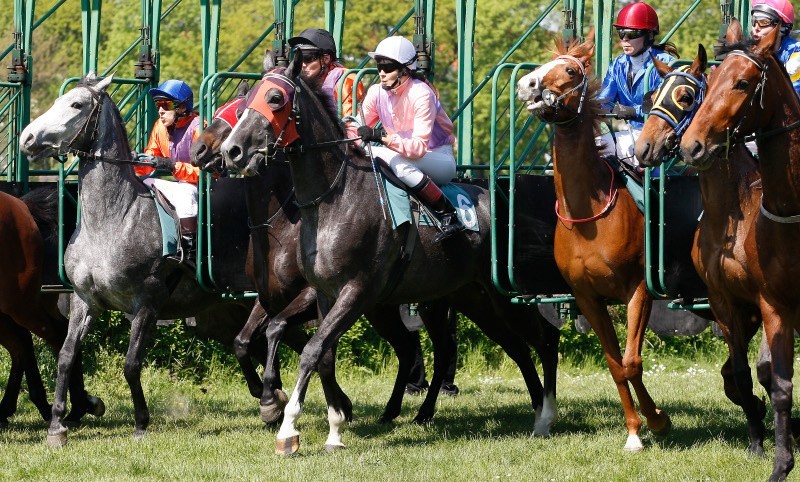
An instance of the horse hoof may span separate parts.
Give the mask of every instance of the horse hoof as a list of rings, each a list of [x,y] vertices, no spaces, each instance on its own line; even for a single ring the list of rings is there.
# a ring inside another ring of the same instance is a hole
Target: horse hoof
[[[91,408],[89,412],[92,415],[96,417],[102,417],[105,413],[106,407],[102,399],[98,397],[92,396],[88,396],[88,402]]]
[[[627,439],[624,449],[627,452],[638,452],[644,449],[641,440],[638,435],[634,434],[630,434]]]
[[[146,430],[140,429],[136,429],[133,435],[133,439],[136,440],[141,440],[145,437],[146,433]]]
[[[48,447],[64,447],[67,443],[67,432],[60,432],[62,433],[52,434],[48,433],[46,440]]]
[[[336,444],[326,444],[325,443],[324,448],[327,452],[333,452],[344,449],[345,447],[344,445]]]
[[[753,442],[748,449],[748,455],[752,457],[763,458],[765,457],[765,454],[763,446],[760,442],[758,443]]]
[[[9,424],[8,420],[4,418],[2,419],[0,419],[0,429],[4,429],[8,428]]]
[[[276,401],[275,403],[267,405],[260,405],[260,413],[262,421],[266,424],[270,425],[276,423],[283,415],[283,410],[288,402],[288,396],[281,390],[277,388],[274,392]]]
[[[431,416],[427,416],[417,415],[412,421],[412,423],[419,425],[428,425],[432,424],[433,417]]]
[[[295,435],[285,439],[277,439],[275,447],[275,453],[282,456],[287,456],[295,454],[298,450],[300,445],[299,439],[299,435]]]
[[[378,423],[381,424],[387,424],[392,423],[396,416],[392,416],[388,414],[384,413],[378,419]]]
[[[664,420],[663,426],[657,430],[651,429],[656,436],[663,437],[667,435],[671,432],[672,427],[672,423],[669,415],[665,412],[660,411],[659,414],[663,416]]]

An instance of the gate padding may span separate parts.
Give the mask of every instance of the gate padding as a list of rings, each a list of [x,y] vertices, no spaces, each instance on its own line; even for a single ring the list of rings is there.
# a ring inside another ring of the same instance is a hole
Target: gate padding
[[[245,269],[250,232],[248,224],[244,178],[221,178],[211,180],[210,212],[211,234],[211,251],[212,259],[211,272],[213,276],[216,288],[221,291],[234,292],[254,291],[254,287],[246,275]]]

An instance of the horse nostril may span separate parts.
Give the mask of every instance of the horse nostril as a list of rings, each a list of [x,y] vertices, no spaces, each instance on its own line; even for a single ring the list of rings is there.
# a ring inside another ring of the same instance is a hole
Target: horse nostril
[[[24,139],[22,144],[24,148],[28,148],[28,150],[35,141],[35,136],[31,133],[29,133],[27,137]]]
[[[205,157],[206,153],[208,150],[208,148],[206,144],[202,144],[198,147],[197,151],[196,156],[198,160],[199,160]]]
[[[640,160],[641,162],[649,167],[649,156],[651,148],[651,144],[649,142],[645,142],[639,152],[636,153],[636,158]]]
[[[227,157],[233,162],[235,162],[241,159],[242,155],[242,150],[239,146],[235,145],[229,148],[227,152]]]
[[[695,141],[694,145],[692,147],[691,152],[690,152],[693,159],[695,159],[699,158],[702,154],[703,150],[703,146],[702,145],[699,141]]]

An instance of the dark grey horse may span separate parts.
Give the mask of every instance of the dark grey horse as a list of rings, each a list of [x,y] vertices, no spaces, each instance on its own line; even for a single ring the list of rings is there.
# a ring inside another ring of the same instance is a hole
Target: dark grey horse
[[[241,310],[239,328],[247,316],[248,308],[239,303],[222,300],[220,296],[203,291],[192,276],[162,256],[162,239],[156,207],[150,192],[134,173],[131,153],[123,123],[116,105],[105,91],[113,79],[101,80],[90,74],[73,89],[57,99],[52,107],[23,130],[21,140],[22,149],[32,160],[67,152],[79,155],[80,222],[65,253],[65,269],[75,291],[71,299],[71,313],[67,337],[59,354],[57,383],[51,422],[47,439],[49,444],[62,445],[67,441],[67,429],[64,424],[65,398],[69,378],[80,351],[81,343],[93,320],[106,310],[117,310],[133,315],[129,345],[124,365],[124,375],[130,387],[135,411],[135,437],[143,436],[149,423],[149,413],[140,380],[143,359],[157,320],[193,316],[211,319],[217,315],[228,318],[234,310]]]
[[[278,342],[285,341],[299,353],[308,340],[301,325],[317,318],[317,292],[303,277],[297,262],[297,241],[301,225],[300,214],[295,202],[294,190],[288,167],[284,163],[263,168],[258,176],[247,177],[244,181],[249,219],[252,263],[248,264],[248,274],[259,294],[257,305],[266,308],[254,312],[236,339],[236,353],[241,363],[250,363],[248,353],[251,342],[266,332],[268,348],[263,380],[248,379],[248,385],[254,396],[263,389],[260,405],[262,420],[267,423],[276,422],[282,415],[287,398],[280,386],[280,371],[276,359]],[[413,362],[416,337],[404,327],[397,305],[380,306],[366,315],[379,334],[391,344],[398,358],[398,371],[392,393],[386,407],[379,419],[382,423],[391,421],[400,414],[404,388]],[[246,83],[241,83],[235,99],[222,106],[213,120],[192,144],[192,163],[197,166],[212,169],[218,166],[220,154],[219,148],[236,123],[235,109],[244,109],[244,96],[247,92]],[[346,419],[352,419],[352,403],[336,384],[327,382],[336,377],[333,368],[334,356],[331,351],[318,367],[327,396],[341,399]],[[445,316],[446,305],[438,301],[425,307],[426,316]],[[423,422],[429,419],[433,412],[433,403],[420,407],[416,421]],[[447,345],[448,352],[455,352],[455,347],[451,339]]]
[[[395,285],[392,281],[393,269],[406,242],[407,223],[395,230],[380,212],[371,164],[361,149],[320,143],[340,140],[345,136],[342,126],[318,85],[310,86],[300,78],[301,62],[294,62],[285,70],[273,70],[252,99],[239,122],[221,148],[227,163],[247,175],[257,174],[264,163],[274,161],[277,149],[284,149],[288,157],[302,219],[299,237],[300,253],[299,262],[305,278],[316,287],[321,312],[324,316],[316,333],[303,350],[297,384],[286,407],[275,450],[282,454],[294,453],[299,447],[299,431],[294,427],[301,412],[309,380],[323,353],[365,312],[382,303],[399,303],[447,298],[452,305],[475,321],[520,367],[536,412],[535,433],[547,434],[555,415],[555,376],[559,332],[542,318],[535,307],[515,306],[497,294],[490,282],[489,201],[486,190],[470,185],[462,186],[475,201],[480,223],[480,232],[465,232],[442,243],[431,242],[437,232],[432,228],[422,228],[405,274]],[[336,400],[328,399],[328,415],[331,432],[325,445],[342,446],[339,428],[346,419]],[[436,355],[429,396],[439,391],[447,361]],[[546,395],[539,378],[527,342],[531,342],[540,354],[545,372]],[[436,331],[443,328],[429,325],[427,329]]]

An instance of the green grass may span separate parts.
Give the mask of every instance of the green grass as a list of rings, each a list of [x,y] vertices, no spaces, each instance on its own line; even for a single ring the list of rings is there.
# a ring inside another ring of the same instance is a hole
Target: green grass
[[[562,365],[559,376],[559,416],[550,438],[532,437],[533,416],[520,374],[506,358],[493,368],[481,364],[482,354],[472,353],[465,358],[456,380],[462,391],[457,398],[440,397],[434,424],[425,427],[410,424],[421,397],[405,397],[403,415],[392,425],[378,425],[376,421],[387,398],[394,373],[391,364],[378,375],[355,369],[339,370],[340,382],[353,401],[356,420],[345,429],[343,452],[327,453],[322,447],[328,432],[324,401],[317,378],[313,378],[300,422],[301,446],[298,456],[284,459],[273,454],[276,428],[264,429],[258,417],[257,402],[248,395],[240,375],[225,366],[215,370],[201,383],[175,377],[162,368],[146,367],[143,380],[151,412],[150,433],[142,440],[134,441],[132,407],[119,356],[108,356],[88,381],[89,391],[104,398],[108,409],[103,419],[86,418],[84,426],[70,432],[68,446],[56,450],[44,445],[46,426],[25,397],[21,399],[20,410],[0,436],[0,479],[13,480],[423,480],[763,480],[771,473],[772,435],[767,443],[768,458],[754,459],[746,455],[747,438],[742,412],[724,397],[717,359],[694,362],[681,358],[645,359],[647,374],[645,380],[657,403],[672,416],[673,432],[663,440],[644,429],[641,434],[646,449],[637,455],[622,452],[626,434],[616,391],[606,370],[594,365]],[[295,368],[284,370],[286,386],[292,386]]]

